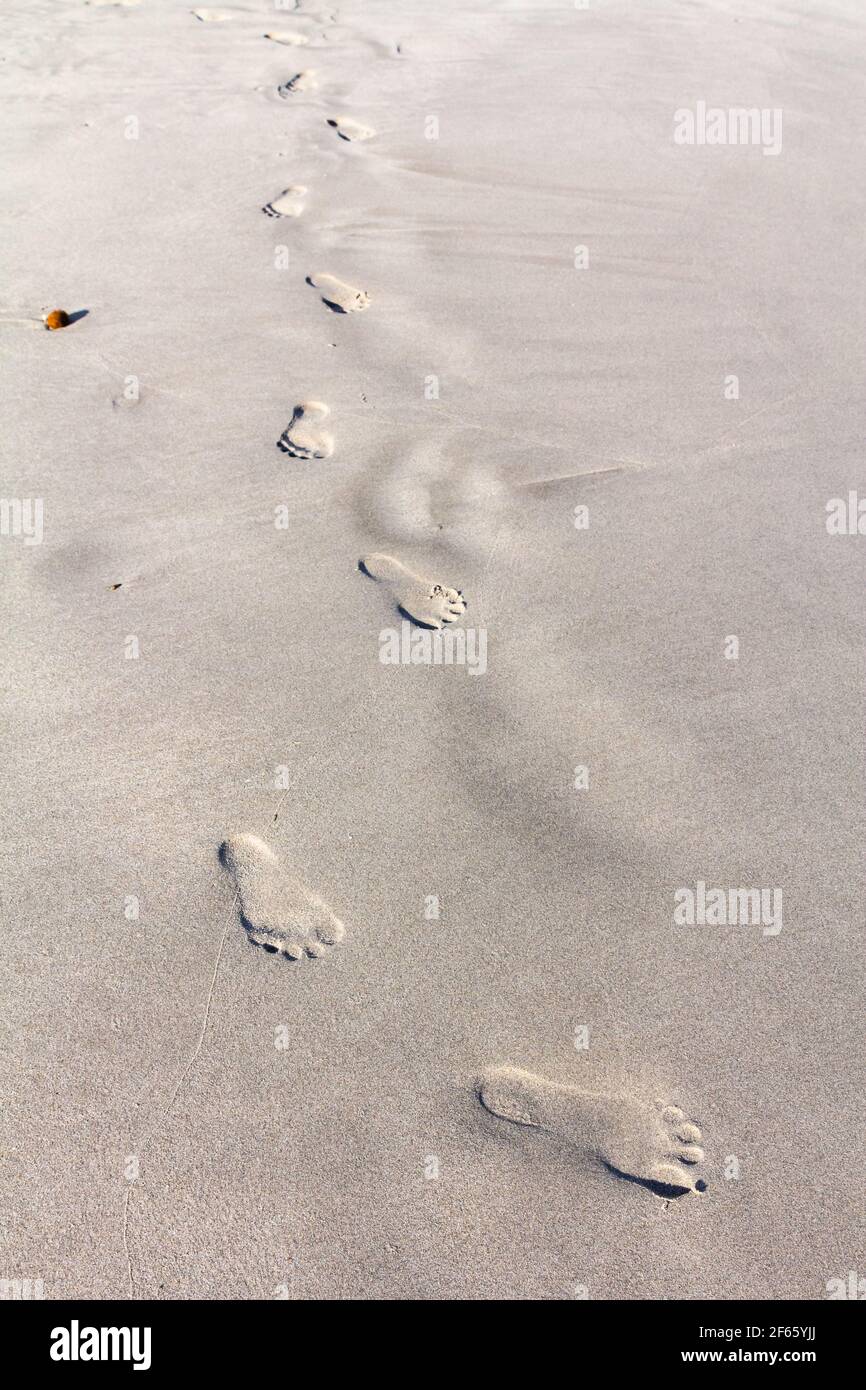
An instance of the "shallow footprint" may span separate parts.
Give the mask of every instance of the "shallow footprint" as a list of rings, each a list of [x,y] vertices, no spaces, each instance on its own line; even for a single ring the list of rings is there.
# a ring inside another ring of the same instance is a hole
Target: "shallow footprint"
[[[629,1097],[599,1095],[552,1083],[531,1073],[504,1065],[483,1073],[477,1093],[484,1108],[501,1119],[554,1134],[609,1171],[632,1182],[638,1182],[661,1196],[674,1197],[689,1191],[703,1191],[706,1183],[694,1180],[681,1165],[701,1163],[705,1155],[697,1142],[702,1135],[679,1108]]]
[[[371,578],[387,584],[391,588],[398,607],[411,619],[422,626],[441,629],[444,624],[454,622],[465,613],[466,602],[459,591],[436,582],[424,579],[411,571],[389,555],[377,553],[364,557],[360,563],[361,567]]]
[[[302,46],[308,44],[309,40],[307,36],[299,32],[285,31],[271,31],[264,34],[264,37],[269,40],[283,45],[292,46]]]
[[[375,130],[360,123],[348,117],[328,118],[327,124],[334,129],[341,138],[347,141],[363,141],[371,138],[376,134]]]
[[[360,485],[365,493],[365,509],[373,508],[380,534],[391,544],[413,544],[433,538],[445,530],[451,546],[459,545],[468,552],[477,551],[479,544],[492,551],[500,539],[503,513],[507,498],[505,486],[492,468],[473,458],[471,468],[467,468],[463,450],[456,459],[443,452],[442,443],[430,441],[421,443],[397,456],[388,470],[365,478]]]
[[[277,88],[279,97],[287,98],[297,93],[314,90],[318,88],[317,74],[316,70],[304,70],[292,76]]]
[[[295,406],[292,420],[277,443],[277,447],[283,452],[295,457],[306,459],[326,459],[332,456],[334,445],[334,439],[330,432],[316,427],[330,415],[330,408],[322,402],[308,401]]]
[[[266,843],[254,835],[240,834],[226,839],[220,851],[222,862],[232,875],[239,896],[242,921],[250,941],[273,953],[280,953],[293,960],[306,956],[317,959],[345,937],[345,927],[323,900],[283,869],[279,861]]]
[[[318,273],[307,278],[307,283],[320,290],[323,302],[332,310],[341,313],[358,312],[368,309],[370,302],[369,294],[362,290],[358,290],[335,277],[325,273]]]
[[[285,189],[281,195],[262,208],[263,213],[271,217],[299,217],[304,210],[306,197],[308,190],[305,186],[292,186]]]

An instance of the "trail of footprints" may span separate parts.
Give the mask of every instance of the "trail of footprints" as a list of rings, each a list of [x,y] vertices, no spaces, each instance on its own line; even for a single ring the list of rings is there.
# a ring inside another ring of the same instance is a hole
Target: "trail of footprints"
[[[705,1190],[707,1184],[692,1172],[704,1160],[700,1131],[678,1107],[629,1095],[597,1094],[554,1083],[522,1069],[506,1065],[489,1068],[477,1081],[476,1096],[482,1110],[507,1125],[548,1135],[569,1148],[578,1167],[589,1165],[668,1198]],[[327,957],[346,937],[346,928],[323,899],[286,869],[266,842],[251,834],[235,834],[224,841],[219,856],[233,883],[242,924],[249,941],[261,950],[294,961]],[[373,552],[358,562],[361,571],[387,589],[398,611],[423,627],[439,629],[463,617],[467,604],[459,589],[418,575],[393,556]],[[298,404],[277,445],[282,453],[301,460],[326,460],[333,455],[334,438],[324,424],[331,412],[324,402],[308,401]],[[367,310],[371,297],[329,273],[319,272],[306,277],[329,310],[344,314]],[[261,209],[271,218],[298,218],[304,211],[308,194],[306,186],[290,185]],[[377,132],[347,115],[326,120],[342,141],[369,141]],[[316,70],[297,72],[277,89],[284,99],[319,88]],[[266,32],[265,39],[286,46],[306,46],[308,37],[296,30]],[[230,11],[197,9],[192,12],[200,21],[218,23],[232,19]]]
[[[576,1168],[589,1167],[643,1186],[658,1196],[670,1199],[706,1190],[706,1182],[693,1173],[704,1160],[701,1131],[678,1106],[629,1095],[599,1094],[555,1083],[525,1070],[507,1065],[488,1068],[476,1084],[477,1099],[486,1112],[507,1124],[549,1135],[572,1154]],[[346,927],[322,898],[282,865],[273,850],[255,834],[236,834],[222,844],[219,855],[232,880],[243,927],[251,944],[293,962],[326,957],[346,939]]]

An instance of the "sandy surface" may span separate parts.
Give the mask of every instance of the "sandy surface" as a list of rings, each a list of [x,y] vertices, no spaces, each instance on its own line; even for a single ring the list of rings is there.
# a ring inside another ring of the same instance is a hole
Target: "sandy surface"
[[[350,0],[335,11],[228,5],[217,23],[167,0],[128,6],[9,0],[4,7],[6,288],[0,326],[7,400],[2,496],[43,501],[42,544],[1,536],[4,727],[2,1277],[43,1278],[46,1297],[303,1298],[814,1298],[865,1260],[859,1238],[862,937],[864,537],[828,534],[826,502],[866,486],[862,435],[864,12],[858,0],[554,4]],[[486,667],[382,664],[379,633],[434,599],[460,629],[486,633]],[[674,112],[700,103],[783,111],[782,150],[675,144]],[[697,884],[781,891],[783,928],[674,922],[676,891]],[[685,1193],[662,1195],[651,1174],[691,1140]],[[357,563],[384,553],[418,579],[372,578]],[[87,314],[52,334],[38,320],[54,307]],[[290,216],[264,215],[288,188]]]

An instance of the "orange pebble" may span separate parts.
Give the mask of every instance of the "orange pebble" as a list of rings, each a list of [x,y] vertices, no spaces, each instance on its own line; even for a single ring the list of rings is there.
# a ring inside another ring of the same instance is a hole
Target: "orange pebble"
[[[70,321],[67,312],[61,309],[57,309],[47,314],[44,319],[45,327],[50,330],[54,330],[59,329],[68,325]]]

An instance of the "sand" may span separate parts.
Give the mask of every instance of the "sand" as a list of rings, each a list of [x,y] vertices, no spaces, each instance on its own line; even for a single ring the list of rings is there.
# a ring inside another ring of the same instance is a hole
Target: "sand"
[[[43,1279],[45,1297],[203,1299],[813,1299],[863,1264],[860,1230],[863,760],[863,366],[863,8],[856,0],[551,3],[349,0],[336,10],[248,3],[207,11],[164,0],[112,7],[67,0],[11,0],[4,6],[6,287],[0,325],[7,393],[1,549],[4,703],[2,1277]],[[700,105],[783,113],[761,143],[677,143],[675,112]],[[853,535],[827,531],[827,503],[855,492]],[[460,634],[485,635],[485,670],[461,658]],[[58,307],[75,321],[49,334],[40,316]]]

